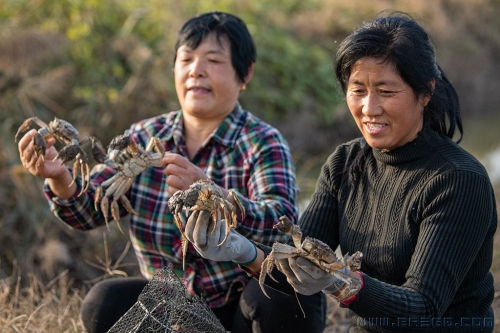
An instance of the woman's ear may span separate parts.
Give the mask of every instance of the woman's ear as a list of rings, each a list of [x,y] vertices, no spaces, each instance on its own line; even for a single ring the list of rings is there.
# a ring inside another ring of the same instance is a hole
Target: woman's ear
[[[251,80],[253,76],[254,72],[254,62],[252,62],[249,67],[247,75],[245,76],[245,80],[244,85],[248,84]]]
[[[432,97],[435,87],[435,79],[432,79],[429,84],[432,92],[429,94],[425,94],[427,95],[422,96],[421,100],[424,107],[427,106],[427,105]]]

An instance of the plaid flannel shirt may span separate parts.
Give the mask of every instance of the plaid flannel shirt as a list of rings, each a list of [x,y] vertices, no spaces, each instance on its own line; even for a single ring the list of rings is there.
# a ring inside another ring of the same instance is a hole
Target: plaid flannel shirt
[[[251,240],[269,245],[276,241],[285,241],[285,237],[272,228],[280,216],[285,215],[296,223],[298,213],[295,168],[287,142],[277,130],[243,109],[237,104],[233,111],[204,143],[191,162],[204,170],[207,176],[221,187],[235,190],[246,211],[246,217],[242,221],[240,215],[237,231]],[[202,258],[190,243],[186,256],[186,270],[182,271],[182,261],[180,233],[173,221],[173,217],[168,209],[167,202],[170,197],[167,191],[166,177],[162,168],[148,167],[140,175],[136,176],[127,196],[138,215],[131,215],[129,234],[143,275],[149,279],[156,271],[169,264],[185,282],[188,291],[204,297],[210,307],[214,308],[222,306],[239,296],[238,290],[250,279],[239,266],[231,262],[215,262]],[[115,174],[113,169],[100,164],[94,167],[91,173],[91,186],[83,195],[65,200],[58,199],[45,183],[44,191],[51,209],[58,218],[72,228],[86,230],[101,226],[105,223],[102,213],[94,209],[95,186]],[[165,150],[188,157],[183,130],[182,111],[176,111],[141,121],[131,126],[130,133],[135,142],[145,147],[151,137],[158,137],[162,140]],[[124,216],[128,213],[121,207],[120,214]],[[81,182],[77,180],[79,188],[76,193],[80,192]]]

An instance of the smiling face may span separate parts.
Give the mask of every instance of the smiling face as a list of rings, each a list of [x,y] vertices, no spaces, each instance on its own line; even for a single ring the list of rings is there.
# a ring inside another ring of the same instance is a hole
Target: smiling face
[[[174,70],[175,84],[178,97],[183,112],[190,116],[205,119],[224,119],[234,108],[238,99],[239,92],[244,83],[239,80],[231,61],[230,45],[227,37],[222,36],[218,42],[215,33],[209,33],[194,50],[184,45],[178,47]]]
[[[425,96],[417,98],[413,90],[399,75],[392,64],[384,63],[377,59],[369,57],[359,59],[352,67],[346,93],[347,104],[364,138],[371,147],[383,150],[390,150],[403,145],[415,139],[423,126],[423,109],[431,97]]]

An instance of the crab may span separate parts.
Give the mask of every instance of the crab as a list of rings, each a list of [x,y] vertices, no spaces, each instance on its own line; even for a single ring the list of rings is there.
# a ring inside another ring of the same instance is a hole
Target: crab
[[[133,208],[125,194],[131,186],[135,177],[141,173],[149,166],[159,167],[165,151],[159,138],[153,137],[150,139],[145,149],[131,140],[128,130],[125,134],[115,137],[111,142],[108,148],[107,153],[103,146],[95,137],[91,136],[92,146],[92,153],[96,161],[117,170],[116,174],[96,187],[96,191],[94,205],[97,211],[100,209],[104,216],[106,224],[109,230],[108,219],[109,209],[113,218],[117,223],[119,230],[123,233],[120,224],[118,201],[119,200],[128,212],[135,215],[139,215]],[[111,207],[110,209],[109,198],[113,198],[111,202]],[[103,192],[103,187],[107,189]]]
[[[88,156],[82,149],[80,145],[88,141],[88,138],[80,140],[79,132],[68,122],[62,119],[56,117],[48,124],[36,117],[32,117],[25,120],[18,130],[15,136],[16,143],[19,135],[19,134],[29,129],[32,122],[41,127],[33,138],[34,150],[37,157],[41,155],[45,160],[46,146],[46,138],[54,137],[65,145],[58,153],[56,157],[51,161],[56,161],[59,157],[61,160],[61,165],[74,159],[73,170],[73,179],[69,187],[75,182],[79,173],[82,175],[82,187],[79,196],[87,190],[89,186],[89,180],[90,168],[88,162]]]
[[[286,216],[282,216],[274,227],[280,231],[291,236],[295,247],[277,242],[273,244],[271,252],[262,263],[259,279],[259,284],[264,294],[270,299],[264,288],[264,282],[267,275],[275,281],[278,282],[271,274],[276,260],[294,257],[303,257],[311,261],[324,271],[334,276],[346,284],[347,288],[341,290],[341,294],[333,296],[339,299],[348,299],[350,293],[360,286],[359,280],[351,277],[347,274],[342,272],[346,268],[351,271],[358,271],[361,267],[362,253],[358,251],[352,255],[347,254],[342,258],[338,258],[334,251],[325,243],[317,239],[306,237],[302,242],[302,233],[299,226],[292,223]]]
[[[214,223],[213,231],[217,223],[226,223],[226,232],[224,238],[218,246],[222,245],[226,241],[231,229],[237,227],[237,216],[236,209],[233,204],[229,201],[231,199],[235,202],[242,215],[242,220],[245,216],[245,210],[238,197],[233,190],[229,190],[228,196],[224,199],[224,195],[220,187],[210,180],[199,180],[191,185],[186,191],[178,191],[168,200],[168,206],[174,217],[174,221],[181,234],[183,265],[183,269],[185,269],[185,259],[188,243],[184,231],[183,223],[181,219],[181,214],[184,209],[187,212],[205,210],[210,212]]]

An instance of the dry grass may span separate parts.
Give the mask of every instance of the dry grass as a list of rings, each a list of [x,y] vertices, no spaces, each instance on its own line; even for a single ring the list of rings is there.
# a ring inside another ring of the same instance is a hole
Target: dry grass
[[[47,285],[42,285],[39,280],[33,275],[29,275],[29,284],[25,287],[21,287],[22,282],[17,273],[6,279],[0,281],[0,328],[3,333],[31,332],[38,333],[53,332],[55,333],[86,332],[79,317],[79,310],[84,291],[71,288],[72,282],[67,280],[67,271],[61,274]]]
[[[84,259],[87,264],[98,269],[103,274],[95,278],[85,281],[86,285],[80,283],[80,288],[73,287],[76,282],[71,277],[70,270],[65,270],[49,282],[44,284],[41,277],[34,273],[29,273],[25,276],[21,274],[21,270],[18,266],[14,267],[13,272],[10,276],[0,280],[0,332],[5,333],[13,332],[54,333],[62,333],[85,332],[79,313],[82,301],[89,287],[104,279],[129,275],[122,268],[129,266],[136,266],[135,262],[123,263],[129,251],[131,243],[127,242],[123,251],[116,259],[112,258],[109,252],[106,234],[103,234],[103,241],[104,259],[96,255],[92,260]]]

